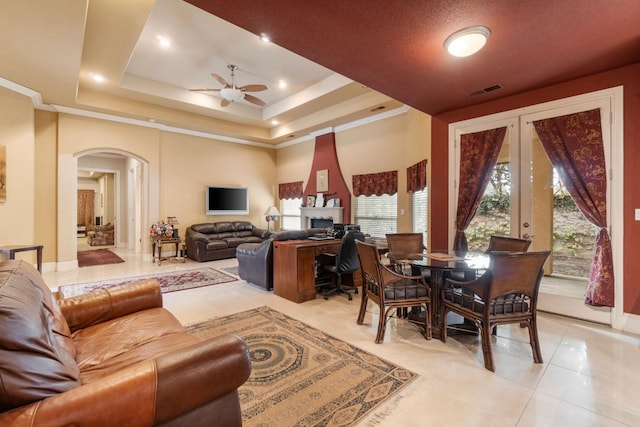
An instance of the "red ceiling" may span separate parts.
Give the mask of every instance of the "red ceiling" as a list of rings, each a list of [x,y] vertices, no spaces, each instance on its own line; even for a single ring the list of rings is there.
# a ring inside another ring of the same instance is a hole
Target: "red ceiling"
[[[619,67],[640,62],[640,0],[342,0],[338,1],[316,0],[186,0],[190,3],[255,34],[267,33],[273,42],[332,70],[429,114],[435,114]],[[485,25],[493,31],[488,43],[476,56],[465,58],[450,57],[444,50],[443,43],[448,34],[472,25]],[[474,96],[470,94],[498,84],[502,89]]]

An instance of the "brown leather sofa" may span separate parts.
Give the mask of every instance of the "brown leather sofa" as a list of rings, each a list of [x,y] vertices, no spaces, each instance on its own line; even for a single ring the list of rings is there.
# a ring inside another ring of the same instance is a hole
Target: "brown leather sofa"
[[[246,345],[239,337],[229,334],[203,341],[187,333],[177,319],[162,306],[162,296],[156,280],[146,280],[66,299],[51,292],[36,269],[24,261],[0,261],[0,425],[5,426],[206,426],[240,426],[242,422],[237,388],[249,378],[251,364]]]
[[[268,238],[271,232],[254,226],[248,221],[237,221],[233,222],[221,222],[194,224],[187,228],[185,238],[188,257],[194,260],[202,262],[235,257],[236,253],[236,249],[240,244],[247,243],[261,243]]]
[[[299,240],[306,239],[317,234],[322,234],[326,232],[326,228],[311,228],[304,230],[300,230],[282,231],[271,234],[268,240],[261,243],[245,243],[238,246],[236,252],[236,257],[238,260],[238,274],[241,279],[270,291],[273,287],[273,241],[294,240]]]

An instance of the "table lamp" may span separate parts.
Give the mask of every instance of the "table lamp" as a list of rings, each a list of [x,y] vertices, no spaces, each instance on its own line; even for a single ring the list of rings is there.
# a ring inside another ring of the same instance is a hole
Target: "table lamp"
[[[277,221],[279,216],[280,216],[280,212],[278,210],[275,206],[270,206],[265,212],[266,217],[265,218],[267,222],[268,226],[268,230],[270,231],[270,222],[273,221]]]

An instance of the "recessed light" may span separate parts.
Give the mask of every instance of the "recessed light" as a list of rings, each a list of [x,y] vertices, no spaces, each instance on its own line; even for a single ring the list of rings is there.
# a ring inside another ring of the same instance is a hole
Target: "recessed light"
[[[287,88],[287,82],[284,80],[279,80],[278,85],[279,88],[283,89]]]
[[[489,28],[482,26],[473,26],[457,31],[449,36],[444,42],[444,46],[451,55],[458,57],[466,57],[474,54],[484,47],[491,33]]]
[[[157,35],[156,37],[157,43],[158,43],[160,47],[165,48],[165,49],[170,47],[171,45],[171,40],[166,37],[161,35]]]
[[[104,83],[105,81],[105,77],[100,74],[93,73],[92,72],[91,77],[95,82],[100,83]]]
[[[277,125],[279,124],[278,120],[274,119],[272,121],[271,119],[271,124],[273,125]]]
[[[262,33],[260,36],[260,40],[264,43],[270,43],[270,39],[266,34]]]

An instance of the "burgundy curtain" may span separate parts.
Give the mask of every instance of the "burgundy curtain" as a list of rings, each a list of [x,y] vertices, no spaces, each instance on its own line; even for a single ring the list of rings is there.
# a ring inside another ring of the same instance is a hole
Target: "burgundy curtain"
[[[427,160],[425,159],[407,168],[407,192],[415,192],[423,190],[427,187]]]
[[[360,175],[353,175],[352,179],[353,191],[355,197],[376,195],[379,196],[386,194],[392,195],[397,193],[398,171],[390,171],[386,172]]]
[[[614,282],[612,249],[607,227],[606,191],[607,187],[607,177],[602,136],[600,110],[596,109],[579,113],[532,122],[536,131],[553,165],[574,201],[586,218],[598,228],[589,280],[585,293],[585,303],[590,305],[614,307]]]
[[[299,181],[297,182],[283,183],[279,184],[279,199],[281,200],[288,199],[303,198],[303,181]]]
[[[456,230],[454,244],[454,250],[464,251],[468,249],[466,236],[464,232],[474,217],[487,185],[493,169],[497,163],[497,159],[505,137],[507,127],[500,128],[462,135],[460,150],[460,172],[458,202],[456,218]]]

